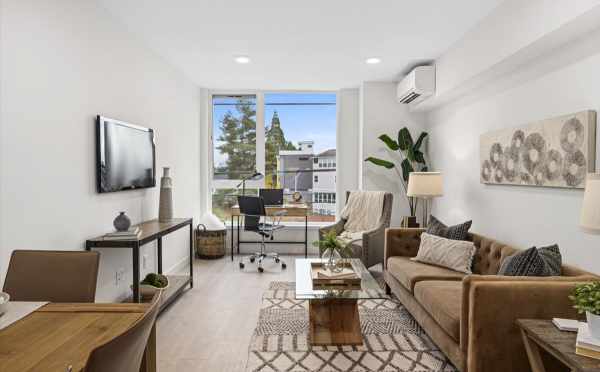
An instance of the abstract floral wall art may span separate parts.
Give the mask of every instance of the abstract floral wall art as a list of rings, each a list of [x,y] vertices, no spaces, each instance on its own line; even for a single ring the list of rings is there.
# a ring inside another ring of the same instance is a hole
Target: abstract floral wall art
[[[480,138],[480,179],[482,183],[491,184],[524,185],[552,187],[583,188],[586,174],[595,170],[596,112],[589,110],[549,119],[510,129],[504,129],[483,134]]]

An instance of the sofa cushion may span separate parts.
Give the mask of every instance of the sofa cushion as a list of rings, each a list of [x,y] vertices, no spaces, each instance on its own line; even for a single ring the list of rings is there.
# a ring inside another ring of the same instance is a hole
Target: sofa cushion
[[[534,247],[521,251],[510,256],[505,259],[499,269],[498,275],[513,276],[559,276],[561,273],[561,255],[557,244],[552,246],[539,248]]]
[[[460,281],[466,275],[459,272],[436,266],[413,261],[408,257],[395,256],[388,259],[387,264],[387,269],[391,275],[395,278],[408,290],[412,293],[415,285],[417,283],[424,280],[451,280]]]
[[[429,234],[434,235],[445,238],[455,240],[466,240],[468,235],[468,231],[471,227],[472,221],[467,221],[458,225],[448,226],[443,223],[436,218],[432,215],[430,215],[428,226],[426,232]]]
[[[467,274],[472,274],[471,268],[473,257],[476,249],[473,242],[448,239],[426,233],[421,234],[421,242],[417,256],[411,259],[419,262],[432,264]]]
[[[414,287],[414,294],[415,298],[429,314],[455,341],[459,342],[460,338],[460,324],[462,297],[462,281],[445,281],[419,281]]]

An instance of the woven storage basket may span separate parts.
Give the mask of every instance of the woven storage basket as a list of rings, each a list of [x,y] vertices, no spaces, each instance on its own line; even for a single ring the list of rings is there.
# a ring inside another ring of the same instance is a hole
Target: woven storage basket
[[[205,225],[199,224],[196,230],[196,253],[199,258],[212,259],[220,258],[225,255],[225,251],[226,229],[218,230],[207,230]]]

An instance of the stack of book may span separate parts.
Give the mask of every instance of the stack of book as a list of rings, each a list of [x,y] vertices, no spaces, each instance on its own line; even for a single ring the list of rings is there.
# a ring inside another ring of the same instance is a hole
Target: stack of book
[[[327,279],[351,279],[356,278],[358,277],[354,271],[350,268],[344,268],[342,271],[335,273],[325,269],[321,269],[317,272],[318,278]]]
[[[104,236],[104,240],[137,240],[140,235],[140,231],[139,227],[135,226],[133,228],[132,226],[129,230],[123,231],[117,231],[105,234]]]
[[[600,339],[594,337],[590,334],[587,323],[580,322],[579,325],[576,341],[576,354],[597,359],[600,359]]]
[[[574,332],[578,332],[580,322],[578,320],[574,319],[553,318],[552,321],[555,326],[560,330],[563,331]]]

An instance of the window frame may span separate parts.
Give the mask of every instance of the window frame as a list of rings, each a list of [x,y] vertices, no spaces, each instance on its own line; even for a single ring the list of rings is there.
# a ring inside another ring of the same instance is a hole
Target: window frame
[[[239,179],[214,179],[214,142],[213,101],[214,97],[231,95],[232,96],[250,95],[256,97],[256,170],[264,175],[266,170],[265,125],[265,95],[283,93],[296,94],[334,94],[336,97],[336,148],[337,148],[339,124],[339,95],[337,91],[333,90],[223,90],[217,89],[207,91],[207,118],[208,134],[207,139],[209,168],[208,181],[208,201],[207,206],[208,212],[212,212],[212,198],[213,190],[218,189],[236,189],[236,186],[243,180]],[[254,181],[250,180],[246,182],[246,188],[265,188],[265,178]],[[337,176],[337,168],[335,172]]]

